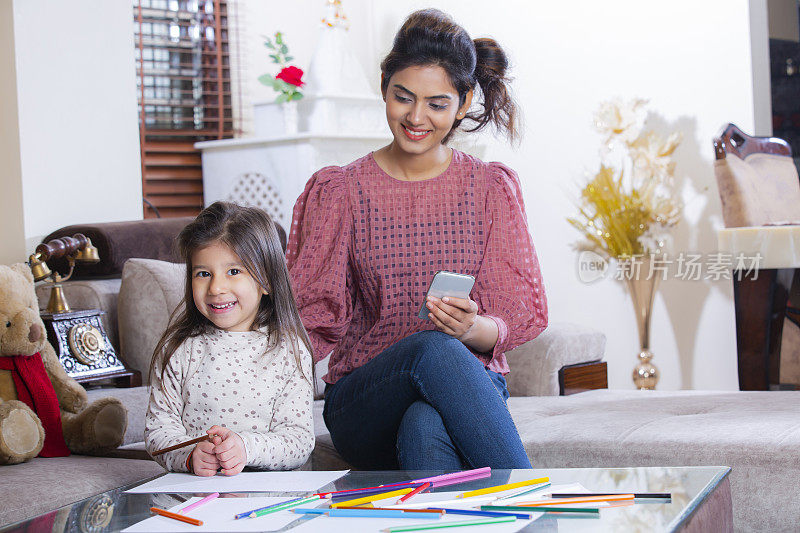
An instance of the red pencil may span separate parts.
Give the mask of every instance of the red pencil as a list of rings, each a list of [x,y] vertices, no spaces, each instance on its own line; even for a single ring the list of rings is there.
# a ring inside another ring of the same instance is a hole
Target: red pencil
[[[162,509],[154,507],[150,507],[151,512],[152,512],[165,517],[188,523],[192,525],[201,526],[203,525],[203,521],[193,518],[175,513]]]
[[[422,485],[416,488],[410,492],[404,495],[396,501],[396,505],[404,502],[414,496],[430,488],[431,486],[431,482],[427,482]]]

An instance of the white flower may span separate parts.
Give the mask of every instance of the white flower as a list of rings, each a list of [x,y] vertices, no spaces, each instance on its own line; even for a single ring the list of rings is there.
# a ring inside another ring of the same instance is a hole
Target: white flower
[[[668,181],[673,175],[675,164],[672,160],[671,156],[681,141],[682,135],[678,132],[673,133],[665,140],[659,135],[652,131],[646,131],[628,144],[629,151],[633,166],[634,177],[640,180],[653,178],[663,181]]]
[[[626,102],[619,99],[615,99],[602,103],[595,115],[595,125],[598,131],[606,137],[605,142],[609,143],[616,139],[627,143],[632,141],[638,137],[644,122],[644,104],[648,101],[641,99],[636,99]]]

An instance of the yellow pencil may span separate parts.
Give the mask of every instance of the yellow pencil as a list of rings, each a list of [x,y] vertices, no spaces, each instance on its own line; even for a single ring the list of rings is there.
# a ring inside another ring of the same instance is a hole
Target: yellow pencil
[[[412,491],[415,487],[411,487],[384,493],[375,494],[351,500],[334,503],[329,506],[332,508],[338,508],[344,506],[354,506],[374,501],[403,495]]]
[[[545,477],[519,482],[501,485],[466,492],[457,496],[457,498],[464,498],[488,494],[527,486],[542,483],[549,482],[549,477]]]

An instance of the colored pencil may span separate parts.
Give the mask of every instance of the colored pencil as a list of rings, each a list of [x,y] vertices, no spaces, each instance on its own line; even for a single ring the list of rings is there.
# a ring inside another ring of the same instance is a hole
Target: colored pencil
[[[495,511],[508,511],[517,512],[521,511],[544,512],[562,512],[585,513],[594,513],[599,514],[599,508],[582,508],[546,506],[529,507],[523,506],[504,506],[482,505],[480,510]]]
[[[203,521],[196,519],[155,507],[151,507],[150,511],[159,515],[197,526],[203,526]]]
[[[425,483],[416,488],[403,496],[396,501],[396,504],[400,504],[404,502],[414,496],[428,489],[432,486],[431,482],[425,482]]]
[[[474,504],[497,501],[496,495],[487,495],[486,496],[474,497],[470,498],[439,500],[435,501],[417,502],[412,501],[397,505],[385,505],[386,508],[404,508],[427,507],[437,507],[460,506],[466,504]]]
[[[438,488],[451,485],[465,483],[479,479],[483,479],[487,477],[491,477],[491,472],[481,472],[469,476],[447,479],[436,481],[431,482],[434,488]]]
[[[315,495],[303,498],[295,499],[246,512],[235,515],[235,519],[250,518],[256,518],[264,515],[289,509],[321,499],[318,495]]]
[[[464,471],[460,471],[431,477],[412,480],[415,482],[427,482],[429,481],[434,482],[434,486],[436,486],[435,482],[449,479],[473,476],[487,472],[491,473],[491,467],[484,467],[476,469]]]
[[[200,437],[187,441],[178,444],[162,449],[154,451],[150,455],[154,457],[168,452],[198,443],[210,439],[210,435],[207,434]]]
[[[469,515],[476,516],[492,517],[513,516],[520,519],[531,519],[532,515],[528,513],[501,512],[495,511],[483,511],[472,509],[438,508],[434,508],[434,510],[439,510],[443,511],[447,514]]]
[[[439,512],[427,512],[427,510],[407,510],[393,509],[371,508],[350,508],[344,509],[336,508],[332,509],[328,508],[300,508],[291,511],[298,514],[328,515],[334,517],[352,517],[391,518],[391,517],[412,518],[439,519],[445,513]]]
[[[384,493],[393,490],[397,490],[405,488],[415,489],[425,484],[426,483],[411,483],[406,485],[394,487],[380,487],[361,489],[345,493],[330,494],[330,499],[340,501],[344,499],[354,499],[355,497],[366,496],[373,494]]]
[[[364,509],[387,510],[392,510],[396,511],[398,510],[406,512],[425,513],[443,514],[444,512],[438,509],[418,509],[414,508],[406,509],[391,508],[385,507],[365,507],[372,504],[365,504],[362,506],[352,507],[348,506],[338,507],[338,509]]]
[[[327,514],[332,517],[357,517],[380,518],[406,518],[429,519],[439,519],[443,515],[435,513],[406,512],[402,510],[380,509],[330,509]]]
[[[499,517],[453,522],[448,522],[433,524],[426,524],[410,526],[400,526],[387,528],[382,530],[384,532],[395,533],[424,530],[472,526],[488,525],[490,524],[510,522],[516,521],[516,517],[511,516]]]
[[[631,494],[629,493],[621,493],[608,492],[604,493],[552,493],[550,498],[567,498],[587,496],[618,495],[623,494]],[[671,493],[633,493],[634,498],[639,499],[671,499],[672,497]]]
[[[219,493],[215,492],[188,506],[178,511],[181,513],[185,513],[194,509],[219,497]]]
[[[515,502],[515,505],[526,506],[538,506],[557,505],[577,503],[605,502],[629,500],[633,500],[634,498],[633,494],[620,494],[618,495],[611,495],[591,496],[553,499],[531,501],[529,502]]]
[[[512,494],[498,498],[499,501],[515,498],[521,496],[535,492],[551,486],[551,482],[546,482],[531,488],[526,488]]]
[[[240,519],[249,517],[252,513],[260,511],[278,507],[282,507],[288,504],[300,501],[307,498],[301,497],[274,504],[242,513],[235,515],[234,519]]]
[[[456,497],[463,498],[477,496],[499,492],[542,483],[549,482],[549,477],[543,477],[520,482],[506,484],[465,492]]]
[[[338,491],[334,491],[321,493],[314,493],[324,498],[339,494],[349,494],[358,493],[359,491],[363,491],[377,489],[391,489],[392,487],[401,488],[409,486],[416,486],[419,484],[424,482],[407,481],[405,482],[401,482],[376,486],[351,489],[346,489]]]
[[[412,488],[405,488],[388,492],[369,495],[359,498],[331,504],[331,508],[336,508],[344,506],[355,506],[360,504],[394,497],[406,494],[415,489]]]

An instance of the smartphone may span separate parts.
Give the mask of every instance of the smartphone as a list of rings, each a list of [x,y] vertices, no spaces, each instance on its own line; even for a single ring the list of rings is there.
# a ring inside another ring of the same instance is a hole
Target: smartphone
[[[439,271],[435,273],[427,292],[425,301],[423,301],[418,317],[424,320],[428,320],[429,309],[426,307],[427,301],[427,296],[431,296],[441,298],[446,296],[467,299],[475,282],[475,278],[470,275],[457,273],[446,271]]]

